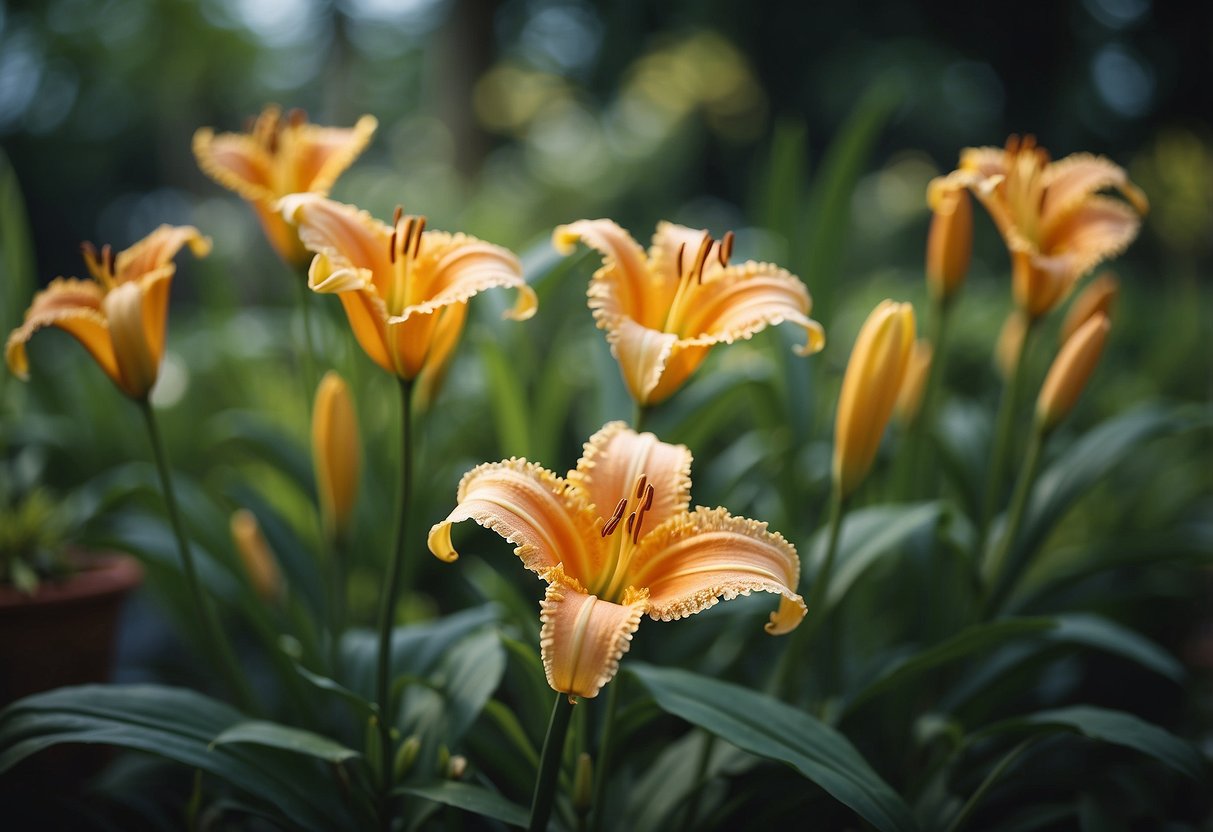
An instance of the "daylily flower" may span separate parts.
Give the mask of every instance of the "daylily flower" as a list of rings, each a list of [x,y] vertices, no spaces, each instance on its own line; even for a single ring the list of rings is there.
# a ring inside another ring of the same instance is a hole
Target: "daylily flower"
[[[932,205],[944,200],[949,191],[962,187],[970,187],[989,212],[1011,252],[1013,264],[1013,292],[1017,305],[1033,320],[1045,314],[1067,296],[1077,281],[1094,266],[1124,250],[1135,237],[1149,205],[1144,193],[1130,182],[1124,170],[1105,158],[1080,152],[1055,162],[1031,137],[1010,137],[1005,148],[987,147],[964,149],[958,170],[932,181],[928,198]],[[1117,189],[1129,203],[1100,194],[1107,189]]]
[[[561,254],[570,254],[579,240],[603,255],[603,265],[594,274],[588,291],[589,303],[599,328],[607,330],[609,342],[634,400],[645,406],[663,401],[681,386],[706,357],[712,345],[749,338],[766,327],[787,321],[800,325],[806,332],[806,344],[796,351],[804,356],[818,351],[825,345],[822,326],[808,317],[812,302],[802,281],[773,264],[750,262],[730,266],[733,233],[716,242],[706,231],[660,222],[647,255],[630,234],[611,220],[581,220],[556,228],[552,243]]]
[[[550,584],[541,607],[541,651],[549,685],[571,696],[594,697],[613,677],[643,614],[664,622],[686,617],[726,600],[757,590],[780,594],[780,602],[765,629],[772,634],[786,634],[799,624],[807,609],[796,591],[800,564],[794,547],[763,523],[730,515],[724,508],[689,508],[691,454],[685,446],[662,443],[652,433],[635,433],[622,422],[611,422],[590,439],[576,468],[563,477],[520,458],[485,464],[468,472],[459,484],[457,508],[429,531],[429,548],[438,557],[449,562],[459,557],[451,542],[451,524],[471,519],[511,542],[524,565]]]
[[[338,177],[361,154],[377,127],[377,119],[366,114],[351,128],[335,128],[310,124],[302,110],[291,110],[284,118],[280,108],[271,105],[265,108],[247,133],[224,133],[216,135],[211,128],[200,128],[193,137],[193,150],[200,167],[212,179],[247,200],[256,212],[268,240],[284,261],[293,266],[303,266],[309,256],[294,231],[273,208],[277,200],[291,193],[308,192],[326,195]]]
[[[309,286],[316,292],[338,294],[358,342],[374,363],[403,379],[413,380],[423,369],[447,362],[465,320],[463,305],[476,293],[495,287],[517,288],[520,297],[506,317],[522,321],[534,315],[538,298],[523,279],[519,261],[510,251],[465,235],[425,230],[425,217],[405,216],[399,208],[390,226],[376,220],[365,211],[312,194],[294,194],[278,203],[284,218],[297,225],[300,239],[315,255],[309,270]]]
[[[183,246],[188,245],[195,256],[202,257],[210,252],[211,242],[192,227],[163,225],[142,240],[116,255],[108,244],[99,253],[91,243],[82,244],[83,258],[93,280],[58,277],[35,296],[21,326],[12,331],[6,345],[6,360],[11,371],[24,380],[28,375],[26,344],[34,332],[44,327],[55,326],[69,333],[81,343],[109,377],[126,395],[136,400],[144,400],[155,383],[164,349],[170,284],[176,268],[172,260]]]

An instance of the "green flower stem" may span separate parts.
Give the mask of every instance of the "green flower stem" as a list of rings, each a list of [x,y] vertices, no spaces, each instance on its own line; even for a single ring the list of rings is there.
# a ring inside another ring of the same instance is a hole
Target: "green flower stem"
[[[643,426],[652,407],[636,402],[634,409],[633,422],[632,429],[638,433],[643,431]]]
[[[985,544],[990,524],[1002,493],[1002,484],[1013,439],[1015,419],[1019,399],[1026,380],[1027,371],[1026,367],[1030,341],[1034,332],[1034,323],[1029,321],[1026,326],[1017,356],[1014,370],[1010,383],[1004,387],[997,419],[991,458],[977,537],[976,559],[980,560]]]
[[[828,614],[823,608],[836,557],[846,502],[836,484],[831,495],[829,522],[829,536],[824,560],[814,579],[806,605],[808,609],[807,618],[789,637],[789,643],[785,649],[777,676],[777,689],[782,690],[794,698],[797,692],[794,685],[795,672]]]
[[[305,400],[310,402],[312,396],[318,383],[316,371],[317,364],[312,330],[310,309],[311,291],[308,285],[307,269],[303,269],[302,279],[295,279],[296,283],[299,287],[299,304],[301,312],[303,335],[303,347],[301,354]]]
[[[338,534],[327,542],[328,554],[330,561],[330,580],[332,584],[330,591],[330,659],[332,678],[337,678],[340,654],[340,642],[345,628],[346,618],[346,589],[347,577],[345,559],[349,547],[344,534]]]
[[[595,776],[591,807],[590,832],[599,832],[603,829],[606,786],[609,775],[613,746],[614,723],[618,707],[618,702],[623,681],[622,675],[618,675],[608,686],[607,699],[598,751],[598,757],[595,767]]]
[[[397,521],[394,547],[388,563],[388,573],[382,596],[378,622],[379,631],[377,671],[377,701],[379,709],[379,735],[385,761],[393,758],[390,732],[393,719],[390,704],[391,677],[390,672],[391,641],[396,601],[401,590],[408,512],[411,501],[413,456],[411,401],[413,385],[411,381],[402,379],[399,383],[401,396],[401,450],[399,491],[397,502]],[[390,819],[387,815],[385,797],[382,821],[386,830],[390,825]]]
[[[1035,743],[1036,738],[1028,738],[1016,746],[1001,759],[987,775],[982,782],[962,807],[944,832],[959,832],[990,789],[1010,766],[1026,751]]]
[[[167,457],[154,412],[147,399],[138,402],[146,424],[160,480],[166,509],[175,538],[187,585],[198,616],[205,632],[207,650],[225,677],[225,681],[242,710],[252,714],[256,710],[252,693],[229,644],[224,635],[214,611],[202,589],[181,520],[167,462]]]
[[[1011,556],[1038,470],[1045,436],[1039,428],[1034,428],[1025,459],[1018,478],[1001,540],[997,549],[985,566],[986,585],[989,589],[984,608],[986,617],[992,616],[1000,606],[1027,564],[1026,552],[1011,561]]]
[[[546,830],[554,799],[554,795],[566,736],[574,703],[573,698],[563,693],[557,693],[541,755],[534,791],[528,832],[542,832]]]

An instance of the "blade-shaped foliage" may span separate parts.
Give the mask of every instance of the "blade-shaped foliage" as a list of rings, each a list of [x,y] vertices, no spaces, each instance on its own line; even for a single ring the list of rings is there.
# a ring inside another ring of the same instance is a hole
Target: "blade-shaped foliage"
[[[918,828],[908,807],[892,788],[881,779],[843,735],[808,714],[776,700],[743,687],[676,669],[665,669],[634,662],[627,668],[664,710],[697,725],[745,751],[790,765],[880,830],[910,830]]]
[[[1173,769],[1199,782],[1207,775],[1208,765],[1194,746],[1163,729],[1126,712],[1090,706],[1074,706],[1043,711],[999,722],[984,729],[975,736],[980,737],[1006,732],[1025,732],[1074,731],[1089,738],[1130,748],[1152,757]]]
[[[395,790],[395,794],[414,796],[439,803],[493,819],[514,827],[526,827],[530,811],[510,801],[498,793],[472,784],[453,781],[437,782],[402,786]]]
[[[359,753],[327,737],[302,729],[261,720],[251,720],[238,723],[224,730],[211,742],[215,746],[233,743],[243,743],[278,749],[313,757],[327,762],[338,763],[357,757]]]
[[[229,706],[189,690],[154,685],[112,686],[88,685],[57,690],[21,699],[0,713],[0,773],[40,750],[62,743],[104,744],[152,753],[209,773],[271,808],[292,825],[304,829],[341,829],[353,822],[344,809],[326,768],[312,764],[291,765],[278,753],[269,756],[252,748],[228,745],[213,747],[211,742],[226,730],[247,720],[244,715]]]

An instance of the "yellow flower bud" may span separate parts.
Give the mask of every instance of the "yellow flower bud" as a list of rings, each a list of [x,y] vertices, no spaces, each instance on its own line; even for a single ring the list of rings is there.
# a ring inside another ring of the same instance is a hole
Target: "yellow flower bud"
[[[964,281],[970,265],[972,249],[972,203],[967,188],[960,186],[937,186],[933,183],[927,194],[933,214],[928,234],[926,257],[926,272],[928,287],[934,299],[945,302],[953,296]]]
[[[268,602],[274,602],[282,596],[282,577],[277,561],[261,530],[255,515],[251,511],[241,508],[232,514],[230,522],[231,535],[245,571],[254,590],[261,599]]]
[[[994,356],[994,365],[1004,380],[1009,380],[1014,375],[1017,365],[1027,327],[1027,321],[1024,315],[1017,310],[1012,310],[1008,315],[1000,330],[996,344]]]
[[[1091,375],[1103,350],[1110,328],[1110,322],[1106,314],[1099,312],[1085,322],[1063,345],[1048,372],[1037,402],[1036,417],[1039,428],[1043,433],[1049,432],[1069,414]]]
[[[339,536],[348,526],[357,494],[360,471],[360,446],[357,420],[348,387],[339,374],[329,370],[318,387],[313,410],[312,429],[312,446],[318,494],[325,532],[331,538]]]
[[[1106,271],[1099,275],[1081,292],[1077,295],[1071,304],[1064,319],[1059,332],[1060,343],[1064,344],[1087,320],[1099,313],[1107,315],[1110,320],[1119,290],[1119,282],[1112,272]]]
[[[907,370],[915,336],[915,321],[912,305],[885,300],[876,307],[861,327],[844,376],[836,419],[833,470],[835,485],[842,497],[849,496],[862,481],[872,464]]]
[[[897,419],[903,424],[910,424],[916,417],[920,408],[933,357],[933,346],[927,339],[919,339],[914,342],[906,372],[897,397],[894,412]]]

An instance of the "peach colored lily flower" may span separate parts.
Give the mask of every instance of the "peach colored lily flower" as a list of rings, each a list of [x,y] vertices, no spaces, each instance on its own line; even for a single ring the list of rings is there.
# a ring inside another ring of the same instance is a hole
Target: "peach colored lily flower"
[[[508,250],[465,235],[425,230],[425,217],[404,216],[398,207],[391,227],[373,218],[365,211],[312,194],[295,194],[280,200],[279,209],[287,220],[297,225],[300,241],[315,254],[309,270],[309,286],[314,292],[338,294],[359,344],[376,364],[403,379],[412,380],[423,370],[443,365],[449,358],[465,321],[465,304],[473,295],[493,287],[517,288],[520,297],[505,317],[523,321],[535,314],[538,298],[523,279],[519,260]]]
[[[302,110],[291,110],[284,119],[280,108],[270,105],[258,116],[248,133],[224,133],[216,135],[211,128],[200,128],[193,137],[193,151],[201,169],[215,181],[248,201],[256,213],[268,240],[284,262],[297,267],[307,262],[309,255],[293,230],[273,208],[277,200],[292,193],[309,192],[326,195],[338,177],[361,154],[377,127],[377,120],[368,114],[360,118],[353,128],[335,128],[310,124]]]
[[[1105,158],[1081,152],[1053,162],[1045,149],[1037,146],[1032,136],[1009,138],[1005,148],[987,147],[963,150],[958,171],[931,181],[927,197],[933,208],[945,201],[950,190],[969,186],[989,211],[1011,254],[1013,263],[1013,292],[1018,307],[1033,320],[1047,313],[1069,294],[1076,282],[1094,266],[1122,252],[1135,238],[1149,204],[1143,192],[1130,182],[1124,170]],[[1127,204],[1099,193],[1114,188],[1128,200]]]
[[[766,327],[788,321],[805,329],[807,343],[796,351],[804,356],[818,351],[825,345],[822,326],[808,317],[812,302],[802,281],[773,264],[750,262],[729,266],[733,238],[731,232],[717,242],[708,233],[665,222],[659,224],[647,254],[628,232],[609,219],[579,221],[556,228],[552,243],[561,254],[570,254],[579,240],[603,255],[603,265],[593,275],[588,292],[589,303],[599,328],[607,330],[609,342],[634,400],[643,406],[661,402],[675,392],[700,365],[713,345],[749,338]]]
[[[21,326],[12,331],[6,345],[6,359],[11,372],[24,379],[28,376],[27,342],[36,330],[52,325],[69,333],[81,343],[109,377],[127,396],[143,401],[156,381],[165,343],[169,290],[175,270],[173,259],[186,244],[200,258],[210,252],[211,243],[194,228],[163,225],[142,240],[115,256],[108,244],[99,253],[89,242],[82,245],[84,260],[93,280],[58,277],[35,296]]]
[[[781,595],[780,602],[765,630],[776,635],[792,631],[807,612],[802,597],[794,592],[799,580],[799,561],[794,547],[763,523],[730,515],[724,508],[689,510],[691,453],[685,446],[662,443],[651,433],[637,434],[620,421],[607,424],[587,442],[577,467],[564,478],[520,458],[482,465],[468,472],[459,484],[457,508],[429,531],[429,550],[448,563],[459,557],[451,542],[451,524],[471,519],[513,543],[524,565],[550,584],[541,607],[541,649],[548,682],[557,691],[590,698],[612,679],[643,614],[662,621],[680,619],[756,589]]]

